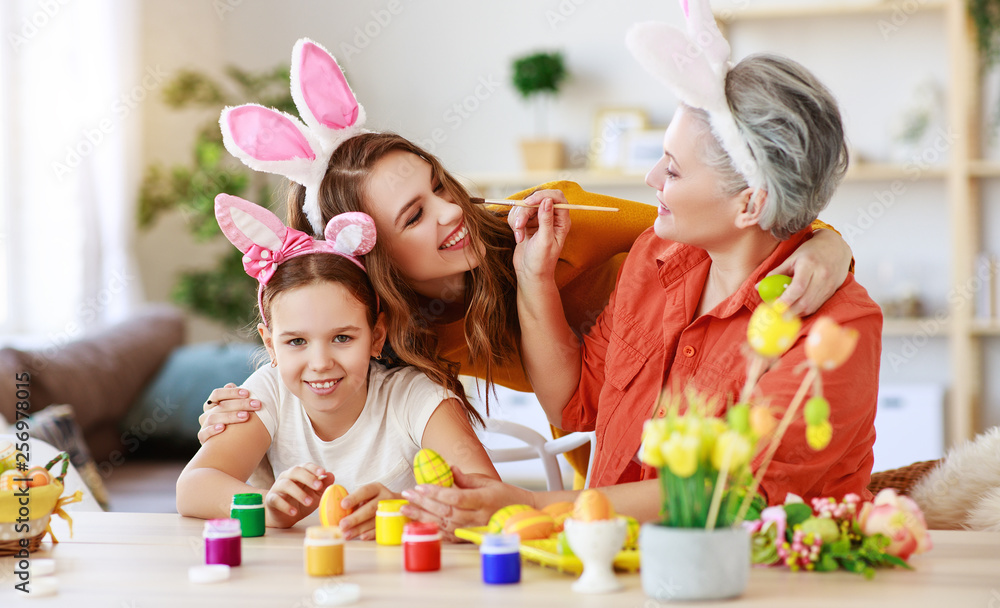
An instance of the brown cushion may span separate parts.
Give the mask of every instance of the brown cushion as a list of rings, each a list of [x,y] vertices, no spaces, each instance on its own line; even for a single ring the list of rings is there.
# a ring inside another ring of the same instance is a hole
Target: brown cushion
[[[37,412],[51,404],[71,404],[74,408],[77,421],[86,436],[99,432],[102,427],[116,426],[173,349],[184,342],[184,320],[180,311],[168,306],[156,306],[140,312],[128,320],[64,345],[35,351],[0,350],[0,375],[13,377],[7,366],[13,365],[13,372],[30,372],[31,412]],[[0,393],[0,414],[13,423],[15,405],[12,389]],[[99,460],[104,456],[94,449],[94,457]]]

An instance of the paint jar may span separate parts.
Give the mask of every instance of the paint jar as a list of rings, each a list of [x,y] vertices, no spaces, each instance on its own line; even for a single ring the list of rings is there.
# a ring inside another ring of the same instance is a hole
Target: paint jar
[[[521,564],[519,549],[520,537],[516,534],[487,534],[483,536],[480,548],[483,581],[488,584],[507,584],[520,582]]]
[[[233,495],[230,517],[240,521],[243,537],[256,537],[263,536],[265,532],[265,514],[262,495],[258,493],[242,493]]]
[[[408,500],[398,499],[382,500],[378,502],[376,514],[376,543],[382,545],[400,545],[402,540],[404,525],[410,521],[403,515],[399,511],[402,506],[408,504]]]
[[[233,567],[241,565],[241,532],[239,520],[231,519],[213,519],[205,522],[203,536],[205,543],[205,564],[223,564]]]
[[[441,562],[441,535],[436,524],[431,523],[413,522],[405,525],[402,539],[404,558],[404,567],[406,571],[415,572],[433,571],[440,570]]]
[[[306,529],[304,543],[305,565],[306,572],[309,576],[318,577],[326,577],[342,575],[344,571],[344,539],[339,526],[311,526]]]

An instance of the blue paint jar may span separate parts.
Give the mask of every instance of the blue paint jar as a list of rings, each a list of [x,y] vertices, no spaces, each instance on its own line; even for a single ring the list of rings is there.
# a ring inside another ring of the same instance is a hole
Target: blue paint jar
[[[488,534],[483,536],[480,548],[483,581],[488,584],[504,584],[519,583],[521,574],[521,561],[519,551],[520,537],[516,534]]]

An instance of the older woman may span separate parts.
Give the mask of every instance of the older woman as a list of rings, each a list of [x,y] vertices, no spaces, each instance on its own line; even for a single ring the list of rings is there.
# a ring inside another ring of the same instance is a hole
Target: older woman
[[[619,511],[645,521],[656,517],[660,503],[655,471],[637,462],[643,424],[650,416],[663,386],[694,388],[732,403],[747,374],[742,349],[751,312],[761,302],[754,285],[812,236],[809,225],[825,207],[846,170],[847,154],[839,109],[830,92],[799,64],[777,56],[759,55],[744,59],[725,76],[725,95],[741,141],[755,164],[751,172],[741,165],[716,134],[710,113],[683,104],[664,134],[664,155],[648,174],[645,182],[655,190],[660,210],[652,228],[638,238],[621,271],[611,301],[581,345],[566,325],[552,273],[569,226],[567,215],[553,211],[554,194],[538,209],[537,232],[526,234],[524,213],[510,220],[520,242],[515,254],[524,364],[551,423],[567,430],[596,430],[597,440],[591,485],[601,487]],[[832,406],[833,441],[820,453],[808,448],[800,421],[786,436],[762,482],[761,490],[770,503],[782,503],[789,491],[806,498],[856,493],[864,497],[871,472],[882,318],[880,310],[851,275],[817,313],[860,331],[858,349],[843,367],[824,375],[824,391]],[[483,524],[495,509],[511,503],[543,505],[574,498],[573,492],[533,493],[488,479],[456,473],[457,489],[422,486],[403,494],[411,500],[407,516],[439,522],[444,528]],[[787,407],[802,376],[795,370],[805,359],[803,338],[761,377],[758,388],[775,408]],[[806,335],[813,321],[806,319],[801,335]],[[561,327],[555,336],[544,328]]]

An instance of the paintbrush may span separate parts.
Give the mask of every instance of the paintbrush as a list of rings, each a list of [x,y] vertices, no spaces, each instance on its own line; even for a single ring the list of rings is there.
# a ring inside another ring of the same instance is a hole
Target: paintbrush
[[[470,199],[473,204],[500,205],[505,206],[528,207],[533,207],[537,209],[538,205],[529,204],[519,200],[497,199],[487,199],[474,197]],[[557,203],[552,206],[556,209],[582,210],[612,212],[616,212],[620,209],[613,207],[594,206]]]

